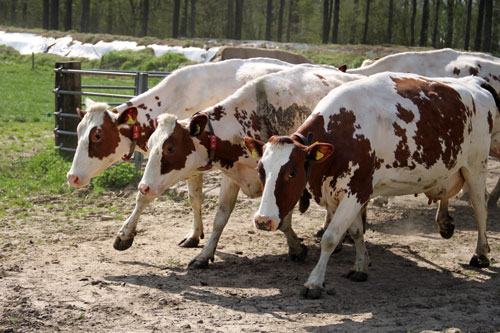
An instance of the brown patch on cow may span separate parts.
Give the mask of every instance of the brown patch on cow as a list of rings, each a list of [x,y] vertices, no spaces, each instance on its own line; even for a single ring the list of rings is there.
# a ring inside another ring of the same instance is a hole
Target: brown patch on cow
[[[157,106],[160,107],[161,105],[161,101],[158,101]]]
[[[488,121],[489,128],[489,132],[491,135],[493,128],[493,119],[492,115],[490,111],[488,111],[487,121]]]
[[[147,144],[148,140],[155,130],[156,128],[154,124],[154,120],[147,116],[148,122],[146,123],[140,123],[140,128],[139,137],[136,142],[136,145],[144,151],[146,152],[148,151]],[[133,130],[132,126],[124,126],[119,129],[120,134],[132,140]]]
[[[219,106],[214,107],[213,112],[212,110],[209,114],[209,119],[213,121],[219,121],[222,117],[226,115],[226,113],[224,107],[219,105]]]
[[[397,105],[396,103],[397,112],[398,110],[397,116],[406,123],[409,123],[414,120],[415,117],[412,111],[410,111],[404,108],[398,103]]]
[[[250,114],[245,110],[241,110],[236,107],[234,111],[234,116],[238,122],[242,127],[245,135],[253,137],[260,139],[261,136],[254,134],[260,132],[261,128],[262,130],[261,123],[262,121],[260,116],[253,110]],[[256,137],[259,136],[259,138]]]
[[[470,75],[472,75],[477,76],[479,71],[478,72],[478,68],[474,67],[469,67],[469,71]]]
[[[147,110],[147,106],[146,108],[145,104],[141,104],[137,106],[139,109]]]
[[[157,100],[159,100],[159,97],[157,96],[153,97]]]
[[[214,162],[218,162],[222,168],[231,169],[234,165],[234,163],[238,161],[241,156],[248,156],[247,151],[243,144],[243,137],[240,144],[234,144],[227,140],[223,140],[218,137],[216,139],[216,146],[214,156]],[[205,132],[198,137],[202,145],[209,151],[209,146],[210,146],[208,134]]]
[[[478,63],[477,65],[480,70],[482,68],[481,64]]]
[[[409,160],[411,155],[410,150],[408,146],[408,139],[406,134],[406,130],[404,129],[396,123],[393,123],[394,131],[395,135],[401,138],[398,144],[394,153],[395,159],[392,166],[395,168],[402,167],[407,167],[411,170],[416,167],[415,163],[409,164]]]
[[[498,82],[500,82],[500,77],[496,75],[492,75],[490,72],[489,76],[493,78],[492,79]],[[488,80],[487,80],[488,82],[490,81]],[[486,77],[485,79],[487,79]]]
[[[115,108],[113,108],[108,111],[111,112],[115,114],[118,114],[118,110]]]
[[[453,69],[453,74],[457,75],[458,77],[459,75],[461,70],[456,67]]]
[[[166,174],[174,170],[182,170],[186,165],[187,156],[196,150],[193,142],[193,138],[189,135],[189,131],[181,126],[176,122],[174,129],[171,135],[163,142],[162,146],[161,169],[161,174]]]
[[[88,154],[90,158],[94,158],[102,159],[115,153],[116,149],[118,146],[120,139],[118,128],[115,121],[111,117],[107,112],[103,112],[103,123],[100,128],[101,132],[104,137],[98,142],[93,142],[90,139],[98,131],[98,127],[92,128],[89,133],[89,140]]]
[[[307,107],[298,105],[295,103],[285,109],[280,107],[276,109],[273,104],[267,103],[260,104],[257,112],[259,113],[262,126],[260,136],[265,140],[274,135],[287,135],[295,127],[297,123],[303,123],[311,113],[311,110]]]
[[[319,74],[313,74],[316,76],[322,81],[323,85],[328,86],[329,86],[329,84],[323,76]]]
[[[429,168],[435,164],[438,160],[442,160],[446,167],[450,169],[454,167],[464,139],[464,130],[468,119],[472,113],[463,103],[459,94],[451,87],[447,85],[427,79],[400,78],[391,78],[396,84],[396,89],[398,94],[403,97],[409,99],[418,107],[420,118],[417,124],[417,130],[414,137],[417,148],[412,157],[414,161]]]

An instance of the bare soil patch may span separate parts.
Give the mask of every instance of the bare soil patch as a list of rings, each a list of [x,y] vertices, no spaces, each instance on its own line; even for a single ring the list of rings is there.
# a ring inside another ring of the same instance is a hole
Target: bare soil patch
[[[319,257],[320,240],[313,236],[324,220],[324,210],[314,204],[305,215],[294,215],[294,228],[310,250],[305,263],[289,261],[285,239],[280,233],[268,233],[254,229],[251,219],[260,201],[241,196],[220,241],[214,262],[207,270],[187,270],[187,264],[201,249],[182,249],[176,245],[190,229],[191,217],[184,188],[180,186],[155,202],[143,215],[133,247],[121,253],[112,248],[114,237],[122,222],[117,213],[126,217],[133,209],[135,190],[105,194],[97,199],[88,197],[85,191],[77,192],[78,200],[56,196],[33,198],[33,207],[25,212],[14,210],[0,220],[0,331],[11,332],[96,331],[127,332],[382,332],[420,331],[425,330],[487,332],[500,331],[500,209],[489,210],[488,229],[492,265],[484,270],[468,267],[477,239],[476,225],[469,202],[459,199],[451,199],[451,213],[455,219],[455,235],[449,240],[441,239],[434,221],[435,205],[428,205],[425,195],[396,197],[385,207],[370,206],[368,216],[370,226],[365,237],[372,262],[367,282],[357,283],[344,278],[354,261],[354,247],[347,243],[340,252],[331,256],[325,287],[336,292],[315,301],[300,299],[299,291]],[[206,175],[207,191],[204,206],[205,235],[209,236],[217,202],[217,172],[211,172]],[[500,175],[500,163],[490,160],[488,185],[490,190]]]

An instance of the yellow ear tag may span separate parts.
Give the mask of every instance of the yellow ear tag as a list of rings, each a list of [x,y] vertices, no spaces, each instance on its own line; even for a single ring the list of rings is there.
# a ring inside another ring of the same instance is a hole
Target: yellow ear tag
[[[201,129],[199,124],[196,124],[196,130],[194,134],[195,136],[199,134]]]
[[[319,151],[317,151],[316,154],[316,160],[319,160],[324,157],[324,154]]]
[[[132,125],[136,123],[136,121],[132,115],[128,115],[127,121],[126,123],[130,125]]]
[[[253,149],[252,152],[252,157],[255,158],[259,158],[260,155],[259,154],[257,150],[255,149]]]

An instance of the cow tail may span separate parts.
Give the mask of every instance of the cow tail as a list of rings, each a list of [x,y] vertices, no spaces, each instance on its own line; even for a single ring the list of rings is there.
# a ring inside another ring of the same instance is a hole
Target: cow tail
[[[491,94],[494,99],[497,108],[497,112],[500,113],[500,98],[498,94],[494,88],[489,84],[485,83],[481,84],[481,87],[486,90]]]

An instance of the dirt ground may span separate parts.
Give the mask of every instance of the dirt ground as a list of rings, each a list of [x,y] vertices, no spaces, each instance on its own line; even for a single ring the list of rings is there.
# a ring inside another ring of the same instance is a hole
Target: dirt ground
[[[157,200],[143,215],[133,247],[123,252],[114,251],[112,243],[123,220],[133,209],[135,190],[105,194],[93,199],[86,190],[77,191],[78,201],[56,196],[32,199],[32,207],[25,213],[12,209],[8,217],[0,218],[0,332],[51,332],[55,331],[124,332],[417,332],[425,330],[456,332],[500,332],[500,208],[490,210],[488,221],[491,267],[484,269],[475,269],[468,266],[477,238],[473,212],[468,202],[457,198],[451,200],[451,214],[455,217],[456,232],[450,240],[441,239],[434,221],[436,204],[428,205],[424,195],[393,198],[386,207],[369,206],[369,228],[365,236],[372,263],[367,282],[357,283],[344,278],[354,261],[354,247],[346,243],[342,251],[331,256],[325,286],[332,292],[318,300],[300,299],[299,291],[319,257],[320,241],[313,234],[323,224],[324,211],[314,204],[305,215],[294,215],[294,228],[310,250],[304,264],[289,260],[284,235],[256,230],[251,220],[259,201],[240,196],[237,206],[220,240],[214,263],[205,270],[187,270],[187,263],[201,250],[180,248],[176,245],[190,229],[191,217],[184,187],[180,186]],[[206,199],[204,205],[205,242],[211,230],[217,199],[217,172],[209,172],[206,177]],[[500,175],[500,162],[490,161],[489,190]],[[67,210],[85,213],[72,215]]]

